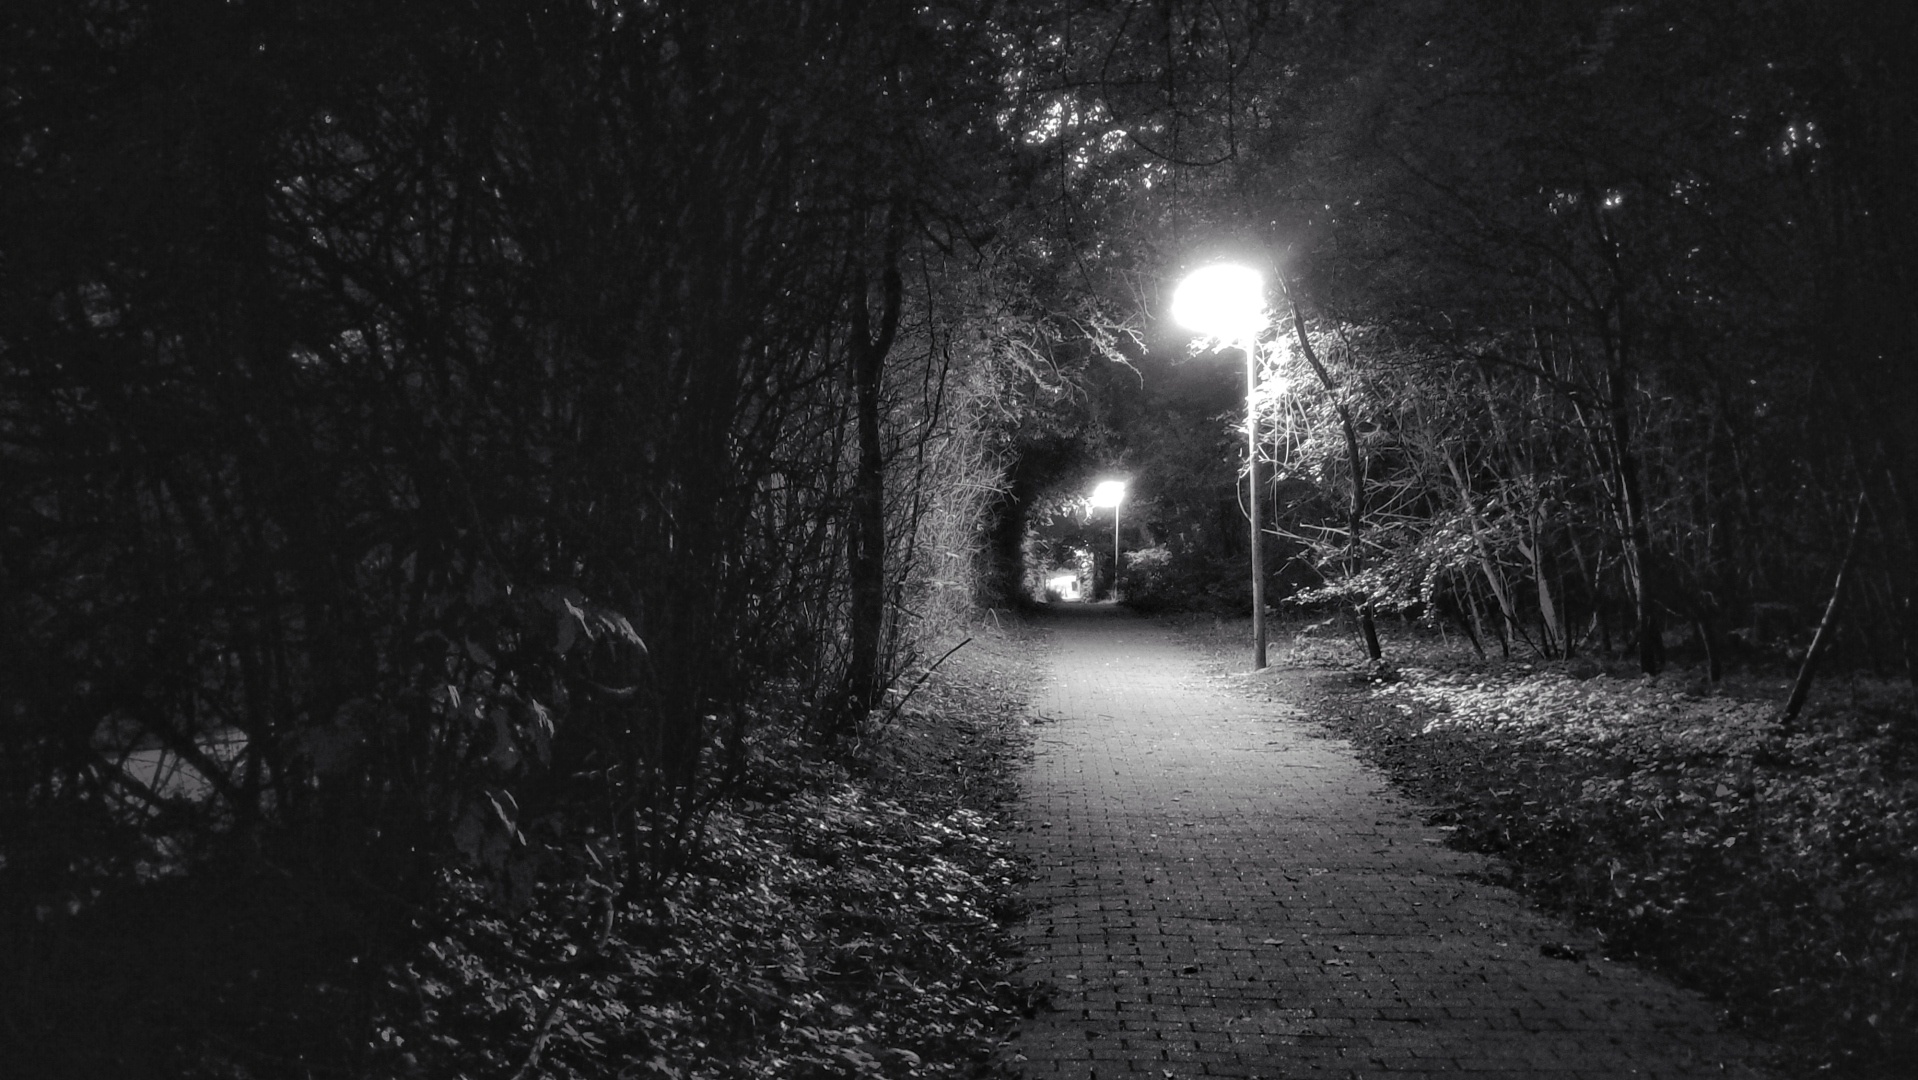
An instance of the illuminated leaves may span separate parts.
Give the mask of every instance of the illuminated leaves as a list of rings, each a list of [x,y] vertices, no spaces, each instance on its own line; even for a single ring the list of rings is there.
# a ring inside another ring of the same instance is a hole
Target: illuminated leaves
[[[1518,885],[1604,932],[1609,954],[1648,961],[1725,997],[1739,1013],[1780,1033],[1807,1067],[1845,1060],[1858,1076],[1892,1075],[1912,1051],[1918,1001],[1908,964],[1918,920],[1918,753],[1895,734],[1911,699],[1894,688],[1866,694],[1846,710],[1828,708],[1811,730],[1786,740],[1776,733],[1774,693],[1758,699],[1688,693],[1676,679],[1578,678],[1555,671],[1452,672],[1408,666],[1398,682],[1372,685],[1358,717],[1339,726],[1438,809],[1437,818],[1464,844],[1499,854]]]
[[[405,1005],[386,1029],[388,1046],[438,1075],[466,1069],[509,1073],[518,1068],[549,1013],[567,1018],[549,1027],[541,1058],[547,1076],[590,1077],[635,1059],[656,1076],[958,1076],[1010,1017],[995,959],[1001,938],[994,910],[1011,888],[1012,866],[987,816],[961,808],[930,818],[839,781],[770,806],[737,805],[712,815],[705,829],[705,868],[648,905],[614,901],[610,916],[588,881],[544,887],[537,905],[511,923],[486,914],[476,883],[449,878],[445,929],[391,975]]]

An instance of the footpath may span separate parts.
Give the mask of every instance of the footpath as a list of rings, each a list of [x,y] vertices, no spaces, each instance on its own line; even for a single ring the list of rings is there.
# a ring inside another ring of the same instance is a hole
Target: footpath
[[[1762,1049],[1719,1028],[1710,1004],[1645,972],[1603,960],[1590,940],[1528,908],[1522,897],[1483,882],[1485,859],[1456,851],[1343,742],[1320,734],[1302,709],[1249,700],[1204,671],[1201,655],[1149,621],[1108,606],[1059,605],[1047,620],[1051,668],[1031,703],[1035,753],[1024,777],[1019,843],[1033,867],[1031,918],[1022,931],[1030,984],[1051,989],[1050,1005],[1024,1024],[1014,1048],[1028,1077],[1120,1077],[1557,1078],[1767,1077],[1755,1066]],[[1306,673],[1280,671],[1259,678],[1298,682]]]

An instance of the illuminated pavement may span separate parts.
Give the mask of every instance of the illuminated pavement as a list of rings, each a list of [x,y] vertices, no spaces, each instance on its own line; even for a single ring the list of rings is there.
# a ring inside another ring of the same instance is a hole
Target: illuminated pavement
[[[1589,940],[1533,912],[1511,892],[1473,881],[1485,860],[1454,850],[1342,742],[1317,735],[1299,710],[1241,697],[1203,670],[1201,656],[1152,624],[1110,608],[1065,605],[1050,621],[1050,673],[1033,698],[1034,758],[1025,775],[1019,842],[1034,866],[1025,979],[1052,988],[1051,1007],[1026,1022],[1014,1047],[1030,1077],[1730,1077],[1759,1077],[1752,1045],[1718,1030],[1710,1005],[1643,972],[1597,958]],[[1292,673],[1265,674],[1281,699]]]

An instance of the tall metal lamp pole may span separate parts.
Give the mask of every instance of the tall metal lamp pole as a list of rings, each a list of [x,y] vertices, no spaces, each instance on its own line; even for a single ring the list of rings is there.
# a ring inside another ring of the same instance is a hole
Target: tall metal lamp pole
[[[1126,482],[1117,480],[1101,482],[1095,489],[1090,504],[1095,507],[1111,506],[1114,515],[1113,526],[1114,565],[1112,595],[1114,602],[1119,600],[1120,560],[1120,508],[1126,493]]]
[[[1252,602],[1253,669],[1264,669],[1267,665],[1267,638],[1265,622],[1264,585],[1264,564],[1262,556],[1259,461],[1259,440],[1256,403],[1258,386],[1255,336],[1249,336],[1243,340],[1247,374],[1247,425],[1248,447],[1251,586]]]

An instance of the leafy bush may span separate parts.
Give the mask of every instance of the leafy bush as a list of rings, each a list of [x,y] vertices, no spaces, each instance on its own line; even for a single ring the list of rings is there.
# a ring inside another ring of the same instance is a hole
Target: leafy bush
[[[971,605],[970,547],[999,472],[993,432],[1010,422],[982,327],[1006,326],[983,269],[888,215],[951,203],[954,160],[989,162],[1008,139],[905,84],[998,86],[965,43],[980,27],[891,9],[822,22],[803,4],[549,4],[514,15],[460,5],[11,4],[0,17],[8,131],[36,134],[3,156],[0,310],[0,820],[0,944],[11,962],[0,1000],[0,1046],[181,1071],[208,1045],[257,1072],[351,1071],[368,967],[433,924],[418,913],[455,903],[464,918],[511,920],[537,898],[568,905],[583,864],[626,904],[687,874],[703,814],[724,798],[755,726],[841,715],[861,659],[879,686],[909,663],[914,635],[961,619]],[[263,981],[339,1005],[290,1005],[270,1024],[232,1003],[264,999]],[[335,1033],[275,1064],[295,1015]],[[142,947],[127,925],[218,958]],[[190,967],[166,996],[144,990]]]
[[[589,873],[563,886],[542,886],[539,902],[517,920],[500,919],[471,881],[450,880],[436,932],[415,957],[390,969],[393,1004],[377,1028],[382,1060],[402,1076],[517,1075],[532,1066],[553,1077],[600,1077],[636,1061],[643,1075],[666,1077],[754,1077],[949,1076],[970,1073],[1010,1015],[1010,990],[995,962],[1001,933],[994,912],[1010,886],[1011,865],[982,814],[961,808],[930,821],[840,779],[767,805],[739,804],[715,813],[706,823],[704,865],[646,904],[620,900]]]
[[[1249,576],[1244,565],[1215,555],[1158,545],[1126,552],[1125,603],[1143,611],[1250,611]]]
[[[740,790],[705,816],[696,859],[651,896],[624,897],[607,874],[602,844],[592,843],[517,916],[505,917],[471,873],[448,873],[438,907],[419,922],[420,947],[383,971],[384,989],[370,1057],[382,1072],[403,1076],[645,1076],[674,1078],[975,1076],[993,1074],[999,1041],[1018,1003],[1007,977],[1015,871],[995,815],[1009,793],[1007,763],[1018,751],[1011,699],[1028,671],[1000,641],[973,642],[975,654],[953,664],[849,758],[824,755],[797,724],[768,722],[749,738]]]

